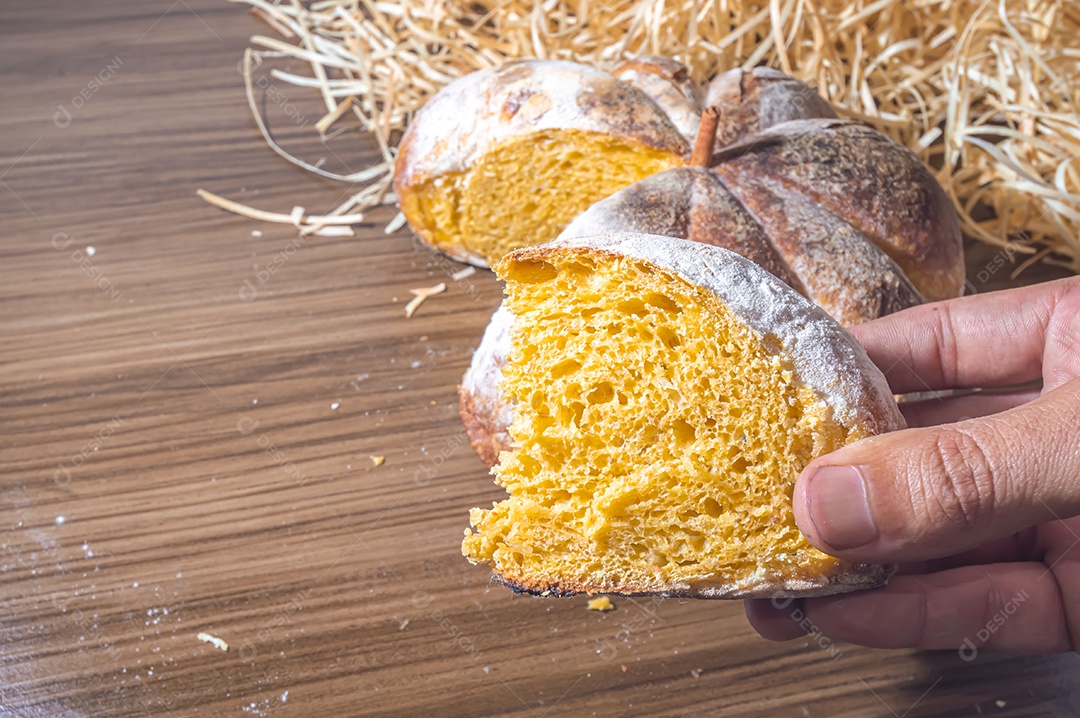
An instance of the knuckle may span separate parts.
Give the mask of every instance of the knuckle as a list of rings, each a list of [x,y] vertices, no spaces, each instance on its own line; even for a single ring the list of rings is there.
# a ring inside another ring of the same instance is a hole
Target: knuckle
[[[995,617],[1002,613],[1011,598],[1006,596],[1001,589],[1000,583],[996,581],[991,573],[986,572],[982,579],[986,589],[982,593],[984,600],[981,625],[985,626],[991,623]]]
[[[1046,337],[1048,348],[1053,352],[1052,356],[1061,356],[1063,365],[1072,365],[1071,359],[1080,359],[1080,307],[1080,276],[1063,284],[1063,288],[1056,300]],[[1068,376],[1056,377],[1057,380],[1049,382],[1054,385],[1073,377],[1071,371]]]
[[[939,305],[934,305],[934,317],[937,321],[933,326],[933,330],[937,337],[936,347],[938,352],[937,358],[941,373],[941,378],[946,386],[954,386],[960,373],[960,353],[951,311],[947,302]]]
[[[930,518],[940,517],[957,528],[965,529],[977,524],[991,513],[996,501],[993,466],[981,440],[975,434],[956,429],[937,431],[926,455],[923,476],[923,508]]]

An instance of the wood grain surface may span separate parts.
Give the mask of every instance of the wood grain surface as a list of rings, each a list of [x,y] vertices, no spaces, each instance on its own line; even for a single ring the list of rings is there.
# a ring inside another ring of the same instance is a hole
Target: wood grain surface
[[[739,603],[616,599],[613,613],[589,612],[584,599],[546,600],[512,595],[462,558],[458,549],[469,508],[498,499],[499,492],[463,440],[454,391],[501,290],[487,271],[455,282],[456,265],[413,245],[408,231],[384,235],[391,211],[374,212],[355,238],[298,238],[288,228],[257,224],[210,207],[193,195],[198,186],[272,210],[330,210],[348,188],[304,173],[275,156],[256,135],[236,66],[249,35],[267,30],[241,6],[208,0],[102,0],[94,3],[6,0],[0,7],[0,337],[0,716],[366,715],[379,716],[945,716],[949,715],[1066,716],[1080,711],[1077,656],[1021,656],[983,652],[967,663],[956,652],[873,651],[816,639],[772,645],[750,631]],[[260,96],[280,141],[335,170],[364,168],[373,158],[372,145],[355,133],[322,145],[313,138],[320,108],[313,98],[269,78]],[[409,289],[441,283],[450,288],[405,319]],[[972,277],[994,264],[995,251],[981,249],[971,257]],[[979,292],[1008,283],[1006,266],[972,285]],[[227,641],[227,653],[196,638],[202,631]]]

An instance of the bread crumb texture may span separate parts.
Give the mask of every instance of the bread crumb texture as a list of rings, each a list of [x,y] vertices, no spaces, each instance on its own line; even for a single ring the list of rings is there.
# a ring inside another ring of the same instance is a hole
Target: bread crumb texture
[[[599,200],[646,177],[684,164],[680,154],[609,134],[569,129],[549,129],[516,136],[494,146],[464,171],[442,173],[401,196],[402,209],[420,235],[437,247],[461,246],[467,254],[481,256],[494,263],[516,247],[541,244],[554,239],[575,216]]]
[[[510,431],[514,449],[503,452],[493,472],[509,497],[488,509],[472,509],[462,551],[473,563],[487,563],[509,586],[535,593],[660,593],[724,597],[752,594],[765,586],[817,584],[851,566],[814,549],[797,529],[791,508],[795,478],[813,457],[835,450],[866,433],[833,420],[830,407],[801,382],[774,337],[760,335],[736,318],[716,295],[659,266],[622,254],[564,250],[521,259],[511,255],[496,269],[507,282],[507,306],[516,318],[501,388],[515,408]]]

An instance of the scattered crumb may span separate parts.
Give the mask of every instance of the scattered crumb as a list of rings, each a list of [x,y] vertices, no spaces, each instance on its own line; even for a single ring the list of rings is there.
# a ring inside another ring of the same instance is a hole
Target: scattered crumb
[[[404,630],[408,626],[410,622],[409,618],[400,619],[396,617],[395,618],[399,625],[399,630]]]
[[[620,667],[622,672],[627,672],[628,668],[625,664],[622,664]]]
[[[1007,705],[1006,701],[1000,699],[995,701],[995,705],[999,708],[1003,708]]]
[[[691,675],[694,679],[699,679],[702,673],[702,669],[694,669],[690,671]]]
[[[66,519],[63,515],[59,515],[55,517],[55,521],[56,525],[62,525],[64,524]]]
[[[257,238],[263,237],[263,233],[259,230],[252,230],[251,232],[251,236]]]
[[[227,642],[216,636],[203,632],[199,632],[196,637],[199,640],[203,642],[209,643],[220,650],[228,652],[229,646]]]
[[[459,281],[470,276],[474,275],[476,271],[475,267],[470,266],[453,273],[450,277],[455,281]]]
[[[331,410],[335,410],[336,411],[340,406],[340,402],[333,402],[330,406]]]
[[[405,309],[406,317],[411,318],[420,305],[429,297],[439,294],[446,291],[446,284],[441,282],[433,287],[410,289],[410,293],[415,297],[406,305]]]
[[[589,600],[587,606],[588,610],[599,611],[604,612],[614,610],[616,607],[611,601],[608,596],[600,596]]]
[[[384,463],[385,457],[381,455],[372,455],[368,458],[370,458],[372,462],[375,466],[380,466]]]
[[[87,246],[85,249],[87,256],[92,257],[96,254],[96,248],[93,246]]]

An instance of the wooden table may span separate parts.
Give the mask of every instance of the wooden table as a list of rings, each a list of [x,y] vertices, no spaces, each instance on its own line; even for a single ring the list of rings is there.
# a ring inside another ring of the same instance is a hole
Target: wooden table
[[[587,612],[584,598],[549,601],[511,595],[459,555],[468,509],[500,494],[462,438],[454,390],[501,290],[487,271],[457,282],[448,276],[461,267],[412,245],[408,232],[382,233],[390,211],[373,212],[356,237],[298,239],[289,228],[254,223],[206,205],[193,195],[199,186],[272,210],[329,210],[347,188],[296,170],[271,153],[253,129],[236,66],[249,35],[266,29],[240,6],[206,0],[4,3],[0,12],[3,77],[0,110],[0,332],[0,467],[0,714],[21,716],[190,715],[580,716],[637,715],[818,716],[1073,715],[1080,711],[1076,656],[1024,657],[983,653],[970,664],[953,652],[880,652],[809,640],[771,645],[749,630],[740,603],[618,600],[614,613]],[[299,90],[278,85],[286,99],[266,102],[281,141],[340,170],[368,166],[373,147],[349,135],[324,148],[311,140],[319,106]],[[405,320],[410,287],[450,286]],[[228,642],[227,653],[196,638],[201,631]],[[978,272],[994,254],[983,251],[971,266]],[[1005,271],[977,289],[1000,285]]]

